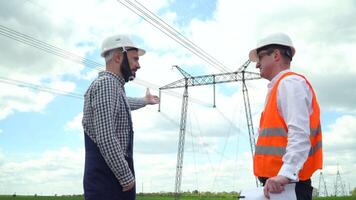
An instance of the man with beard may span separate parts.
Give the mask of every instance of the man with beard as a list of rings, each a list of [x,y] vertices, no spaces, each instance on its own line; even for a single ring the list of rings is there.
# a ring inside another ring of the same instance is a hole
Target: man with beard
[[[148,104],[153,105],[159,102],[158,97],[150,94],[148,88],[145,97],[141,98],[134,98],[126,97],[124,85],[128,81],[133,80],[138,69],[140,69],[139,56],[144,55],[145,51],[134,44],[127,35],[115,35],[103,40],[101,56],[105,58],[106,64],[106,70],[99,73],[98,77],[92,82],[85,95],[83,118],[82,122],[84,131],[85,141],[85,165],[83,185],[84,185],[84,196],[86,200],[134,200],[136,195],[135,186],[135,176],[133,164],[133,131],[131,115],[131,110],[135,110],[143,107]]]

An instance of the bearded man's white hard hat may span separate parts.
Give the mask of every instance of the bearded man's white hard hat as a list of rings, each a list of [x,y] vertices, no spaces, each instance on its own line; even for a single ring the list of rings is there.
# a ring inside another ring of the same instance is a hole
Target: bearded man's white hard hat
[[[128,50],[134,48],[136,48],[138,51],[138,55],[141,56],[145,54],[145,50],[140,48],[135,44],[132,41],[127,35],[117,34],[118,35],[113,35],[108,37],[104,40],[102,44],[101,55],[103,58],[105,55],[105,53],[111,50],[121,48]]]

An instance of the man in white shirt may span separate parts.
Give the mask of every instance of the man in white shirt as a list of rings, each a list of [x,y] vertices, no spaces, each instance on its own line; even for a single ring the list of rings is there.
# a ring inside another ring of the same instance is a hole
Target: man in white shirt
[[[269,198],[269,193],[281,193],[284,189],[284,185],[288,184],[292,182],[296,182],[296,195],[297,199],[312,199],[312,190],[310,178],[314,172],[322,167],[322,157],[320,119],[320,110],[312,87],[305,77],[290,71],[290,64],[295,53],[295,49],[290,38],[285,34],[281,33],[278,33],[267,36],[259,41],[256,48],[250,51],[250,60],[256,62],[256,68],[260,69],[260,76],[270,81],[264,109],[261,116],[259,131],[254,158],[254,173],[264,185],[264,192],[266,197]]]

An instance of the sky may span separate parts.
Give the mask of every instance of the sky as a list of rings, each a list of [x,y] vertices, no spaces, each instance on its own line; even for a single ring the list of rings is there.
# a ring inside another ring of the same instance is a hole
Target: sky
[[[135,81],[126,84],[127,96],[143,97],[148,86],[152,93],[158,95],[158,88],[182,78],[178,70],[171,68],[176,64],[193,76],[222,73],[218,68],[207,63],[145,21],[116,0],[80,0],[74,1],[14,0],[0,2],[0,190],[0,194],[83,194],[82,183],[84,160],[84,138],[81,123],[83,104],[83,98],[55,94],[17,84],[9,84],[4,81],[11,79],[82,95],[99,71],[86,63],[76,62],[67,58],[60,57],[11,38],[5,31],[10,29],[103,65],[105,61],[99,56],[102,39],[113,34],[129,34],[134,41],[147,52],[140,60],[141,66]],[[299,0],[234,1],[224,0],[191,1],[185,0],[138,0],[141,4],[226,66],[230,72],[236,71],[248,58],[248,53],[256,44],[257,39],[273,32],[285,32],[292,38],[296,50],[291,69],[306,76],[313,86],[320,104],[323,135],[324,165],[322,172],[329,192],[333,194],[338,169],[346,189],[354,189],[356,177],[356,138],[353,133],[356,128],[356,69],[353,62],[356,49],[356,2],[352,0],[317,0],[313,1]],[[216,108],[213,108],[213,86],[190,87],[182,181],[182,191],[235,191],[255,187],[242,92],[240,82],[216,85]],[[157,106],[148,106],[132,112],[135,134],[134,153],[137,187],[137,192],[165,192],[174,191],[179,128],[183,89],[162,92],[160,113]],[[269,81],[260,79],[247,82],[254,127],[256,132]],[[314,187],[318,188],[320,170],[312,178]],[[246,70],[253,72],[258,72],[252,62]]]

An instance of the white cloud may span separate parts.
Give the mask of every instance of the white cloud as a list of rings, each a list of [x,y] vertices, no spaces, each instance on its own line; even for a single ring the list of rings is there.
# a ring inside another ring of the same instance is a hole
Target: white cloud
[[[323,136],[324,166],[323,172],[325,178],[328,183],[329,190],[333,191],[333,185],[336,179],[336,175],[338,168],[340,172],[343,180],[347,185],[350,184],[351,185],[351,189],[355,187],[355,185],[352,181],[356,179],[356,175],[354,172],[356,165],[356,160],[354,156],[356,149],[356,140],[354,136],[354,131],[356,127],[356,115],[343,115],[336,119],[336,121],[328,127],[327,126],[328,131],[323,132]],[[318,176],[314,176],[314,178],[318,178]]]
[[[193,94],[187,99],[198,99],[206,102],[209,97],[211,102],[209,105],[203,105],[192,102],[188,102],[188,112],[186,130],[186,137],[194,137],[195,143],[201,142],[211,148],[217,148],[217,142],[223,140],[227,137],[235,137],[238,133],[247,143],[248,139],[248,134],[246,130],[246,123],[244,105],[242,96],[241,85],[236,86],[231,86],[232,90],[237,92],[231,96],[226,96],[219,88],[216,90],[217,104],[217,108],[212,108],[212,87],[198,87],[189,89],[189,94]],[[157,112],[157,106],[148,106],[138,111],[132,111],[133,115],[134,129],[136,134],[135,138],[137,143],[136,147],[139,152],[146,153],[158,152],[165,153],[175,151],[178,137],[181,116],[182,96],[174,97],[162,93],[161,112]],[[260,115],[256,107],[261,108],[264,102],[264,92],[251,91],[250,96],[250,102],[253,106],[252,113],[254,123],[256,126]],[[259,87],[262,85],[250,83],[255,88]],[[189,149],[189,145],[185,146]]]
[[[0,182],[3,186],[0,192],[3,194],[15,193],[20,194],[34,194],[34,193],[46,195],[61,194],[82,194],[82,183],[84,160],[84,149],[72,149],[65,147],[59,149],[47,151],[35,157],[20,161],[15,161],[14,157],[7,156],[4,154],[0,154]],[[185,164],[183,168],[182,190],[189,190],[198,189],[201,191],[231,191],[248,187],[248,185],[253,183],[250,154],[246,153],[237,159],[221,159],[222,157],[202,152],[185,152]],[[141,190],[142,183],[145,192],[173,191],[174,187],[176,160],[176,154],[145,154],[135,153],[135,164],[138,192]],[[250,182],[245,180],[251,180]]]
[[[83,132],[82,124],[83,112],[81,112],[72,119],[66,123],[65,128],[68,131],[82,134]]]
[[[330,129],[329,131],[325,133],[325,144],[326,144],[328,148],[333,149],[333,151],[338,150],[345,150],[347,151],[351,149],[355,149],[356,139],[354,136],[353,138],[354,132],[355,127],[356,129],[356,116],[352,115],[345,115],[336,119],[335,123],[330,125],[328,128]],[[335,148],[340,148],[338,149]]]
[[[288,2],[277,0],[265,2],[255,1],[244,2],[220,0],[211,20],[192,20],[187,27],[178,27],[177,14],[166,10],[172,0],[141,2],[155,13],[160,13],[165,20],[174,26],[200,47],[235,71],[247,59],[248,51],[253,48],[258,37],[274,31],[284,31],[290,34],[297,49],[293,69],[304,73],[315,86],[321,105],[338,112],[345,110],[355,110],[355,70],[350,52],[356,52],[353,24],[355,6],[350,5],[352,1],[295,1]],[[137,82],[148,81],[158,87],[182,78],[178,70],[171,70],[171,65],[178,65],[188,72],[197,75],[219,72],[177,44],[116,1],[25,1],[16,0],[0,3],[0,23],[11,28],[32,36],[82,56],[95,55],[91,57],[100,63],[104,62],[97,54],[103,37],[117,32],[133,34],[144,41],[139,44],[149,51],[140,60],[142,67],[137,75]],[[254,185],[251,166],[251,157],[248,150],[248,138],[240,83],[217,88],[217,110],[194,102],[188,105],[188,119],[186,141],[186,149],[182,188],[187,191],[199,186],[199,190],[232,190]],[[177,97],[162,93],[162,112],[158,114],[156,105],[133,112],[135,135],[136,168],[138,175],[138,189],[143,182],[145,191],[173,190],[181,106],[181,99],[182,90],[172,90]],[[38,84],[45,83],[52,87],[70,92],[78,88],[76,81],[91,80],[97,75],[96,71],[35,49],[1,36],[1,44],[7,48],[0,48],[0,75]],[[11,161],[4,165],[0,161],[1,180],[7,180],[11,183],[21,184],[22,191],[38,191],[38,182],[33,177],[39,176],[46,184],[48,193],[81,193],[82,151],[62,149],[44,154],[38,159],[19,162]],[[351,135],[351,130],[355,130],[354,116],[343,116],[332,125],[329,132],[325,132],[325,169],[329,174],[334,173],[337,161],[347,161],[345,165],[339,165],[348,177],[354,177],[349,169],[356,168],[353,158],[355,141]],[[0,120],[16,112],[41,112],[54,99],[54,95],[0,83]],[[262,108],[266,92],[266,81],[248,81],[249,92],[254,125],[258,125],[259,113]],[[228,147],[241,145],[237,163],[231,158],[217,159],[225,141],[238,137],[240,142],[229,143]],[[189,88],[189,98],[212,104],[212,87]],[[64,127],[67,131],[82,132],[81,121],[82,112],[67,122]],[[144,92],[144,87],[129,83],[127,93]],[[194,150],[207,160],[199,160],[194,165]],[[210,163],[207,159],[207,153],[216,159]],[[247,69],[254,71],[254,63]],[[51,171],[51,167],[58,169],[58,172]],[[62,158],[70,161],[60,163]],[[246,185],[241,182],[246,180],[250,181]],[[60,174],[68,178],[63,181]],[[225,120],[226,116],[234,126]],[[63,80],[69,76],[71,80]],[[53,160],[54,166],[49,165]]]
[[[209,21],[193,20],[188,27],[177,27],[185,32],[193,41],[219,60],[223,60],[232,69],[237,69],[247,58],[248,52],[254,45],[257,38],[269,33],[277,31],[284,31],[290,34],[297,48],[297,52],[294,62],[293,69],[306,75],[314,86],[319,98],[319,102],[323,109],[338,111],[342,108],[354,109],[354,82],[352,78],[355,74],[351,59],[346,52],[353,52],[355,47],[352,43],[353,39],[348,46],[342,39],[331,41],[327,39],[327,34],[322,34],[325,38],[316,43],[314,38],[324,29],[318,25],[322,21],[330,25],[335,25],[333,21],[326,21],[329,15],[327,10],[335,6],[339,7],[333,15],[341,15],[346,10],[352,10],[346,6],[350,1],[341,5],[335,1],[329,1],[320,6],[320,2],[315,2],[311,5],[305,2],[296,1],[290,2],[279,1],[269,2],[245,2],[243,7],[239,2],[225,1],[219,1],[213,19]],[[163,112],[174,121],[173,125],[169,126],[167,117],[156,114],[139,113],[134,115],[136,121],[136,147],[146,156],[145,152],[152,152],[147,150],[161,147],[162,151],[171,152],[176,148],[179,129],[181,99],[167,99],[163,95],[162,108]],[[189,105],[188,109],[192,119],[197,116],[199,122],[193,122],[193,134],[197,132],[197,124],[204,124],[203,132],[206,139],[209,134],[214,134],[214,128],[221,131],[226,130],[227,125],[217,113],[210,113],[208,108],[197,105]],[[254,124],[258,126],[259,113],[264,103],[267,82],[263,81],[249,82],[249,92]],[[218,109],[231,119],[233,106],[237,104],[243,110],[243,100],[238,98],[242,90],[237,88],[235,93],[231,96],[226,96],[221,93],[217,94]],[[190,96],[208,102],[212,101],[212,92],[205,88],[194,89],[189,88]],[[190,63],[183,63],[188,60],[181,59],[172,63],[182,66],[188,72],[195,70]],[[324,170],[335,167],[328,161],[334,157],[328,154],[328,147],[325,147],[326,162]],[[150,74],[142,73],[143,77],[157,77],[153,81],[162,81],[165,77],[158,76],[152,70]],[[354,167],[354,162],[348,159],[356,151],[352,149],[344,156],[351,162],[342,167]],[[153,54],[147,56],[145,63],[151,62],[154,67],[161,57],[166,58],[164,53],[158,56],[156,62],[148,61]],[[218,71],[209,67],[201,61],[197,61],[211,74]],[[235,124],[245,125],[244,112],[241,119],[237,119]],[[169,77],[164,83],[169,83],[180,78]],[[160,75],[164,74],[170,75],[169,71],[165,74],[163,67],[158,69]],[[322,42],[330,44],[326,46],[337,46],[337,48],[325,48]],[[336,143],[337,148],[343,148],[346,144]],[[347,72],[346,78],[339,78],[341,73]],[[351,140],[346,145],[354,145],[355,141]],[[163,127],[171,131],[159,132]],[[250,64],[249,70],[254,70],[254,64]],[[147,120],[151,121],[143,126],[140,124]],[[291,13],[290,7],[298,8]],[[217,143],[211,142],[212,147],[216,147]],[[304,15],[299,15],[304,11],[309,11]],[[186,145],[190,134],[187,133]],[[327,138],[323,141],[335,141]],[[246,130],[243,126],[244,134],[246,134]],[[341,136],[335,140],[342,140]],[[271,6],[275,6],[270,9],[265,9]],[[249,13],[254,9],[254,14]],[[349,26],[345,23],[345,28]],[[188,144],[185,148],[189,149]],[[285,18],[286,15],[291,17]],[[188,184],[192,184],[191,180]]]
[[[4,156],[1,148],[0,151],[0,166],[4,160]]]
[[[191,152],[187,152],[183,155],[185,159],[182,174],[182,183],[181,187],[183,191],[191,191],[196,189],[200,191],[234,191],[246,188],[254,184],[254,180],[251,169],[251,158],[250,154],[244,154],[238,159],[224,159],[205,153]],[[176,154],[160,155],[156,155],[136,154],[135,159],[136,163],[137,185],[142,187],[142,183],[144,192],[157,191],[173,191],[174,187],[176,164]],[[137,186],[137,191],[141,192],[142,188]]]
[[[66,81],[53,81],[52,83],[51,81],[51,85],[50,87],[56,90],[60,90],[64,92],[64,93],[68,92],[66,93],[70,92],[74,91],[74,90],[76,86],[76,84],[72,82]]]
[[[42,92],[34,91],[28,88],[10,85],[0,83],[1,86],[5,86],[1,89],[0,96],[1,102],[0,107],[2,111],[0,115],[0,120],[5,118],[16,111],[21,112],[39,112],[43,110],[47,104],[53,100],[54,96],[46,92]]]
[[[9,115],[15,112],[39,112],[43,111],[46,107],[54,98],[54,94],[52,94],[41,90],[45,90],[49,87],[43,86],[40,91],[39,91],[26,87],[22,87],[24,84],[16,82],[16,85],[1,83],[0,84],[2,88],[0,95],[1,102],[0,107],[3,111],[0,115],[0,120],[5,118]],[[66,81],[54,81],[50,85],[51,90],[54,89],[54,92],[60,91],[61,94],[65,94],[73,91],[75,87],[75,83]]]
[[[14,161],[13,158],[6,155],[0,156],[0,160],[6,160],[6,162],[0,162],[0,182],[2,186],[0,189],[0,193],[5,194],[13,193],[22,194],[34,194],[34,193],[46,195],[63,194],[82,194],[82,183],[84,160],[84,153],[83,149],[72,149],[65,147],[62,148],[57,150],[50,150],[43,153],[36,158],[20,161]]]

